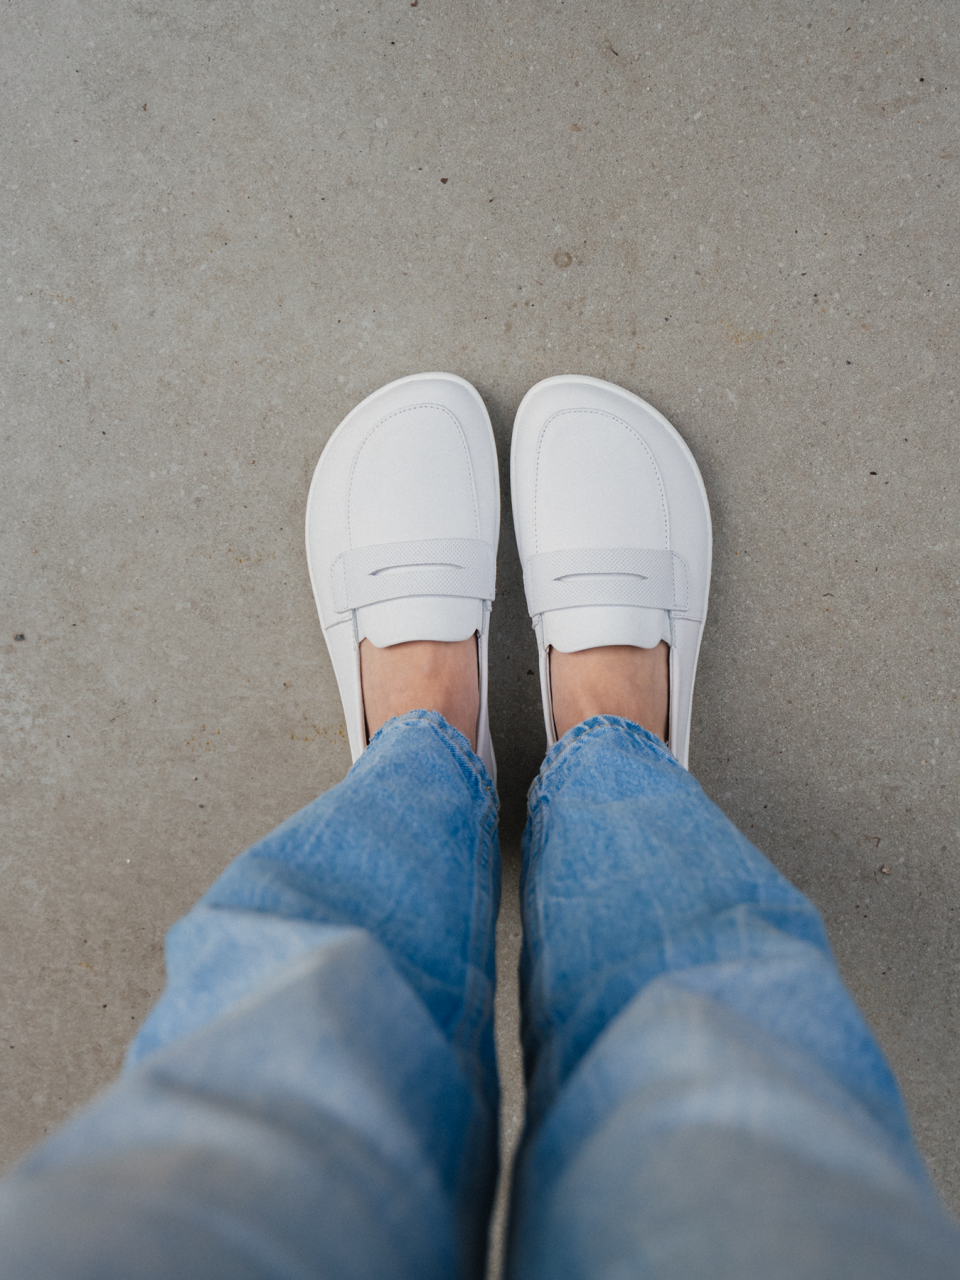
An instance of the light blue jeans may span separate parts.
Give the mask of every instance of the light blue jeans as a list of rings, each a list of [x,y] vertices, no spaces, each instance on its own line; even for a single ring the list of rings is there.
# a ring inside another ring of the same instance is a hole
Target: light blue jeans
[[[0,1188],[0,1275],[25,1280],[243,1280],[247,1279],[454,1280],[481,1275],[495,1178],[498,1093],[493,1043],[494,929],[499,897],[497,801],[489,776],[462,736],[434,713],[415,712],[387,723],[342,782],[236,860],[167,939],[168,988],[133,1043],[123,1078],[31,1155]],[[512,1280],[645,1277],[713,1280],[960,1277],[960,1239],[925,1175],[894,1078],[837,974],[817,912],[727,820],[655,737],[616,716],[581,723],[552,748],[531,790],[524,850],[522,996],[529,1116],[515,1176],[508,1265]]]

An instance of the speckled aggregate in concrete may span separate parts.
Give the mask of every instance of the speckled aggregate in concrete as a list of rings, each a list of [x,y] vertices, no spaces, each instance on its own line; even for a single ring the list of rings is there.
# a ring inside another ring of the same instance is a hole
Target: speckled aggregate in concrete
[[[960,1210],[960,1074],[958,1070],[958,479],[958,8],[948,0],[642,2],[537,0],[141,3],[54,0],[0,10],[0,243],[3,781],[1,1153],[10,1162],[115,1074],[126,1042],[162,987],[162,934],[235,854],[343,774],[349,762],[338,698],[309,593],[301,535],[307,481],[327,436],[357,400],[397,375],[439,367],[472,379],[489,403],[505,468],[512,415],[525,390],[543,375],[574,370],[614,380],[650,398],[685,435],[704,473],[716,525],[715,578],[695,712],[691,766],[713,798],[824,910],[839,962],[901,1078],[929,1167],[951,1207]],[[504,521],[493,643],[492,706],[512,875],[525,790],[543,748],[534,657],[509,519]],[[516,1052],[507,1050],[508,1127],[520,1113]]]

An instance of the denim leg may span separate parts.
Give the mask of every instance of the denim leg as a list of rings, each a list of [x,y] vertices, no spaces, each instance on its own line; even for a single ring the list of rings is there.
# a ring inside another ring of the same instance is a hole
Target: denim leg
[[[108,1280],[331,1277],[365,1280],[475,1277],[481,1274],[496,1170],[497,1085],[493,1043],[494,929],[499,897],[497,802],[489,776],[462,736],[435,713],[415,712],[387,723],[344,780],[236,860],[167,938],[168,988],[132,1045],[122,1079],[24,1161],[0,1189],[0,1277]]]
[[[509,1269],[512,1280],[649,1277],[683,1280],[756,1280],[960,1276],[960,1237],[939,1204],[914,1145],[902,1100],[889,1068],[837,973],[818,913],[728,821],[658,739],[626,720],[602,715],[574,728],[551,750],[530,792],[522,890],[525,938],[521,969],[528,1122],[515,1174]]]

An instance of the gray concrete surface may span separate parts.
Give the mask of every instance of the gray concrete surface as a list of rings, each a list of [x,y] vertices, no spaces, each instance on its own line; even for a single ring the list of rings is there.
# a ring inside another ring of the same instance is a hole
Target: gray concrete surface
[[[958,437],[958,9],[948,0],[712,0],[679,4],[618,0],[337,1],[13,2],[0,10],[0,275],[3,623],[2,1159],[12,1161],[115,1075],[127,1040],[161,989],[163,931],[241,848],[342,776],[349,762],[339,704],[308,585],[301,534],[307,480],[329,432],[360,397],[397,375],[439,367],[469,377],[487,398],[505,465],[512,415],[524,391],[543,375],[572,370],[615,380],[651,399],[685,434],[704,472],[716,523],[715,579],[695,712],[691,766],[714,799],[823,909],[841,966],[901,1078],[925,1156],[949,1205],[960,1210],[960,1080],[958,1076]],[[510,522],[505,519],[494,630],[492,717],[503,783],[505,845],[513,881],[524,792],[543,745],[534,664]],[[501,1008],[509,1128],[521,1112],[508,1000]],[[516,914],[503,939],[515,953]]]

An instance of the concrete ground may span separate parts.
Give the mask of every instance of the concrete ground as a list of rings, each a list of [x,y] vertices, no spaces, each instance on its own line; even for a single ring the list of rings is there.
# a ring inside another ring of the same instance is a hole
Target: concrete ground
[[[344,774],[349,762],[340,707],[307,580],[301,527],[308,480],[326,438],[355,402],[388,380],[417,370],[450,369],[475,382],[489,406],[505,465],[513,413],[526,388],[545,375],[572,370],[613,380],[647,397],[678,426],[701,464],[714,513],[716,570],[693,723],[692,768],[709,793],[824,912],[841,967],[899,1075],[930,1170],[950,1207],[960,1211],[958,671],[958,337],[958,7],[949,0],[685,0],[469,0],[211,1],[51,0],[1,9],[0,242],[3,630],[2,1159],[13,1161],[117,1073],[126,1042],[161,990],[163,933],[236,853]],[[532,640],[509,517],[504,519],[492,656],[493,728],[501,768],[507,884],[514,887],[524,793],[543,746]],[[520,927],[510,894],[501,925],[506,983],[500,1011],[509,1133],[522,1114],[510,979]]]

